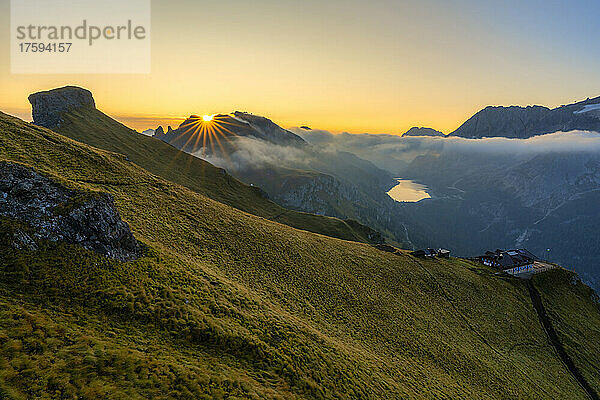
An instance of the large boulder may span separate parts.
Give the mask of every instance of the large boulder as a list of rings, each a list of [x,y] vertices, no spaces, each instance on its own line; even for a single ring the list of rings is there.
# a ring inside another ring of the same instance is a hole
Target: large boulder
[[[121,219],[110,194],[78,191],[67,188],[38,173],[32,169],[18,164],[7,162],[0,162],[0,216],[18,221],[28,227],[27,231],[19,231],[13,239],[14,247],[35,250],[40,240],[55,242],[60,241],[78,245],[120,261],[136,260],[141,254],[141,249],[127,224]]]
[[[85,89],[73,86],[67,86],[65,87],[31,94],[28,99],[32,106],[32,114],[34,124],[52,129],[60,125],[61,114],[82,107],[90,107],[95,108],[95,103],[91,92]]]

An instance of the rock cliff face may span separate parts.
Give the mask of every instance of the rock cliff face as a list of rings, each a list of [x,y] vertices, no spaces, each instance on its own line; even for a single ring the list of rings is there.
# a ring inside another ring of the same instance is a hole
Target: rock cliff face
[[[37,93],[30,95],[28,99],[32,106],[32,114],[34,124],[52,129],[60,125],[61,114],[77,108],[87,106],[95,108],[95,103],[91,92],[82,88],[71,86],[65,87]]]
[[[134,260],[141,255],[141,249],[126,223],[121,219],[116,209],[111,195],[104,193],[94,193],[80,192],[65,188],[31,169],[18,164],[0,161],[0,216],[21,222],[30,228],[26,231],[17,231],[13,238],[13,247],[36,250],[40,240],[59,241],[75,244],[117,260],[124,261]]]
[[[512,107],[497,107],[489,106],[475,114],[455,131],[450,135],[468,138],[497,137],[520,138],[530,137],[529,132],[537,122],[551,113],[550,109],[542,106],[524,107],[510,106]]]
[[[517,106],[505,107],[499,107],[489,106],[474,115],[450,135],[468,138],[497,137],[520,138],[528,138],[533,136],[563,131],[579,130],[600,131],[600,97],[562,106],[554,109],[541,106],[535,106],[521,107]]]

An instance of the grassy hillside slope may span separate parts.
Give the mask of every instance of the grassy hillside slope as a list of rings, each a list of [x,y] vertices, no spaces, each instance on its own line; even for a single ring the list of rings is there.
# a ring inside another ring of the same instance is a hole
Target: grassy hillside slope
[[[586,398],[549,346],[522,281],[497,276],[487,268],[458,260],[420,261],[404,253],[398,255],[382,252],[366,244],[335,239],[295,229],[238,210],[147,172],[119,155],[80,144],[51,131],[0,114],[0,159],[29,165],[68,186],[114,194],[120,213],[146,248],[146,255],[135,262],[119,263],[69,244],[48,244],[38,251],[19,251],[7,246],[15,222],[0,220],[0,393],[8,398],[56,397],[165,398],[389,399],[394,398],[431,399],[582,399]],[[585,355],[596,350],[574,343],[575,349]],[[581,320],[588,318],[589,308],[574,311]]]
[[[597,294],[579,280],[574,274],[561,270],[556,270],[544,275],[536,276],[533,281],[539,292],[549,317],[561,343],[577,368],[586,380],[595,390],[596,396],[600,398],[600,300]],[[582,313],[587,317],[581,318]]]
[[[130,160],[152,173],[179,184],[220,202],[267,219],[271,219],[301,229],[343,239],[370,242],[367,233],[376,233],[365,226],[355,229],[343,220],[301,212],[288,210],[265,198],[260,189],[244,184],[220,169],[205,161],[178,150],[160,140],[140,134],[109,117],[93,107],[82,107],[63,114],[58,132],[73,139],[101,149],[123,154]]]

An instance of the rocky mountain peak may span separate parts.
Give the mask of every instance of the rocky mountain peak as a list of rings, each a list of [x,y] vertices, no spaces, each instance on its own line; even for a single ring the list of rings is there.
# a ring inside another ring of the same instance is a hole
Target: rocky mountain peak
[[[232,114],[214,114],[209,121],[204,121],[203,117],[192,115],[180,124],[177,129],[169,129],[165,134],[163,130],[155,132],[154,137],[162,140],[181,150],[192,153],[202,150],[204,154],[225,151],[226,146],[228,151],[233,151],[236,146],[235,142],[242,138],[252,138],[278,145],[289,146],[303,146],[308,144],[301,137],[279,126],[267,118],[243,112],[236,112]],[[204,139],[208,134],[227,139],[217,146],[212,138]],[[210,129],[203,129],[205,123]]]
[[[561,106],[553,109],[537,105],[524,107],[520,106],[488,106],[475,114],[449,135],[467,138],[497,137],[526,138],[562,131],[566,132],[574,130],[593,131],[600,132],[600,97],[579,102]]]
[[[405,133],[401,136],[435,136],[442,137],[446,136],[443,133],[432,128],[422,127],[412,127]]]
[[[254,130],[259,133],[255,136],[261,139],[269,141],[269,142],[281,145],[288,145],[299,146],[306,145],[306,142],[299,136],[279,126],[269,119],[261,116],[252,114],[245,112],[236,111],[232,114],[236,119],[244,121],[251,126]]]
[[[28,99],[32,106],[32,114],[34,124],[52,129],[60,125],[61,114],[82,107],[90,107],[95,108],[95,104],[91,91],[82,88],[73,86],[64,87],[35,93],[30,95]]]
[[[162,137],[165,133],[163,128],[162,126],[158,126],[154,131],[154,132],[153,136],[158,138],[162,138]]]

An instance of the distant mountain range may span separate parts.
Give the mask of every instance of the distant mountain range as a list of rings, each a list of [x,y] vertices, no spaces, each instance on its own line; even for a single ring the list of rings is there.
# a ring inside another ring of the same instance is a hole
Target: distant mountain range
[[[565,132],[574,130],[595,131],[600,131],[600,97],[591,99],[551,109],[543,106],[533,106],[523,107],[517,106],[503,107],[489,106],[474,115],[448,136],[470,138],[497,137],[518,138],[526,138],[561,131]]]

